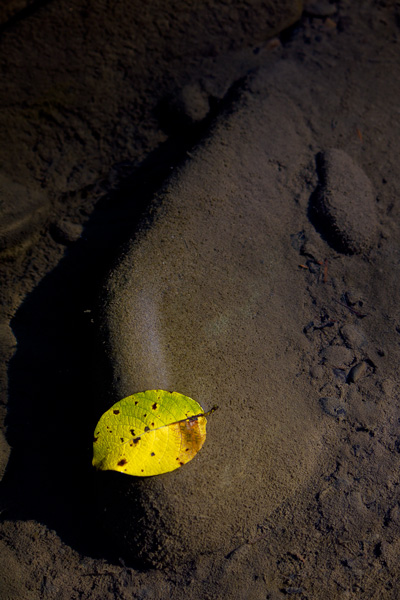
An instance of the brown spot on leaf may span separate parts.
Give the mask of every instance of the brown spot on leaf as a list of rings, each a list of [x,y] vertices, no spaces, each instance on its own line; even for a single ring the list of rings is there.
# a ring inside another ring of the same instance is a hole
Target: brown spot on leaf
[[[143,468],[141,471],[142,472],[144,472]]]
[[[114,412],[113,413],[116,415],[120,413],[121,412],[117,409],[112,411]]]
[[[124,438],[120,437],[122,438],[120,438],[122,443],[124,442]]]
[[[138,401],[135,401],[135,405],[139,404],[138,403]]]
[[[182,466],[185,464],[182,462],[179,463],[181,467]]]
[[[152,409],[155,410],[156,410],[158,406],[157,403],[155,403],[152,405]]]
[[[155,426],[154,422],[150,424],[152,425],[150,426],[154,427]]]
[[[147,414],[144,414],[143,417],[147,417]]]
[[[121,459],[118,463],[117,462],[118,466],[122,466],[126,464],[127,464],[127,460],[125,458]]]
[[[155,453],[153,452],[152,451],[151,456],[155,456]]]
[[[94,437],[93,442],[93,443],[97,442],[98,438],[99,437]]]
[[[135,436],[135,433],[133,429],[130,429],[131,434],[134,436]]]
[[[133,444],[137,444],[140,440],[140,437],[136,437],[138,438],[133,439]]]
[[[179,457],[177,457],[176,460],[179,461]]]
[[[180,456],[180,460],[184,459],[187,463],[199,451],[203,444],[205,437],[205,419],[200,415],[196,415],[170,425],[181,437],[183,449],[182,449],[185,453],[185,458],[183,459],[182,453]]]
[[[145,432],[150,431],[150,429],[147,425],[144,429]]]

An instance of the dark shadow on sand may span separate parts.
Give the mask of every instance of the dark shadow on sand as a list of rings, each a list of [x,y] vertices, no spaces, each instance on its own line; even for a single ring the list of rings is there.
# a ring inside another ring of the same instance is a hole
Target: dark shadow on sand
[[[12,450],[10,460],[0,488],[1,520],[37,520],[56,532],[64,542],[83,554],[118,561],[118,551],[102,529],[96,501],[96,486],[111,486],[117,473],[95,473],[91,465],[93,430],[100,415],[116,400],[111,393],[111,373],[105,361],[98,334],[96,309],[104,280],[128,239],[151,224],[150,201],[154,206],[154,196],[169,178],[172,170],[187,160],[188,151],[207,135],[217,112],[228,109],[237,95],[240,82],[200,126],[190,127],[188,123],[176,121],[175,134],[149,156],[136,171],[129,162],[120,167],[123,174],[117,189],[98,201],[80,239],[67,248],[64,256],[55,269],[48,274],[23,302],[12,321],[12,328],[19,344],[9,367],[9,398],[7,420],[7,438]],[[159,114],[161,123],[163,119],[171,125],[170,114]]]

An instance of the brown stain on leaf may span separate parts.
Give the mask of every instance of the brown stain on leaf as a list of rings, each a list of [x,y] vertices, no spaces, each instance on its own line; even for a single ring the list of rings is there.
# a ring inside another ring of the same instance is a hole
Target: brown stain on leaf
[[[112,411],[114,412],[113,413],[116,415],[117,415],[121,412],[117,409]]]
[[[152,451],[151,456],[155,456],[155,453],[153,452]]]
[[[176,459],[181,465],[190,461],[197,453],[201,449],[206,437],[206,418],[202,416],[198,416],[194,417],[190,417],[185,420],[168,425],[181,440],[181,448],[179,455]]]
[[[98,438],[99,437],[94,437],[93,442],[93,443],[97,442]]]
[[[118,463],[117,462],[118,466],[122,466],[126,464],[127,464],[127,460],[125,458],[121,459]]]
[[[152,405],[152,409],[155,410],[156,410],[158,406],[157,403],[155,403]]]
[[[144,429],[144,432],[146,432],[150,431],[150,429],[147,425]]]
[[[130,429],[130,434],[131,432],[132,436],[135,436],[135,431],[132,429]]]

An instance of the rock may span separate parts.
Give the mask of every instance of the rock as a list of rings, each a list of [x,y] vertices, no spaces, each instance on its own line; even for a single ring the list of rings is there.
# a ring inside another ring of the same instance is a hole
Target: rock
[[[63,219],[52,225],[51,230],[52,235],[55,241],[67,245],[71,244],[75,242],[81,237],[83,230],[83,225],[74,223],[66,219]]]
[[[343,150],[333,149],[317,155],[317,167],[319,178],[319,186],[310,199],[310,218],[316,228],[335,250],[347,254],[354,254],[368,252],[378,241],[378,222],[374,194],[370,180],[365,174]]]
[[[271,91],[266,73],[252,80],[235,112],[226,115],[214,126],[213,133],[174,177],[156,202],[151,226],[130,242],[107,281],[99,317],[104,344],[113,373],[112,397],[116,400],[140,390],[160,388],[184,393],[197,400],[207,411],[215,402],[220,407],[208,421],[206,443],[193,461],[171,473],[146,479],[124,477],[114,473],[98,473],[100,515],[120,557],[158,567],[189,561],[204,553],[233,551],[237,529],[253,528],[290,496],[304,486],[320,462],[324,425],[308,379],[292,377],[300,348],[309,346],[299,326],[309,294],[300,289],[289,311],[281,299],[291,297],[297,276],[290,261],[286,261],[287,231],[294,231],[299,217],[293,212],[292,199],[298,184],[295,174],[310,155],[303,158],[309,131],[295,104],[285,95]],[[98,402],[96,416],[110,406]],[[285,172],[285,186],[279,185],[281,174],[278,164]]]
[[[199,83],[195,82],[196,83],[188,84],[182,88],[180,95],[181,106],[184,113],[191,121],[196,122],[204,119],[208,114],[210,107],[208,96],[202,89]]]
[[[366,362],[363,361],[354,366],[350,371],[347,378],[348,383],[354,383],[356,382],[366,374],[368,366]]]
[[[163,116],[164,122],[167,118],[183,126],[196,123],[206,118],[210,109],[210,105],[208,95],[202,88],[199,82],[194,82],[186,85],[173,96],[167,99],[165,113]],[[168,129],[172,126],[169,122]]]

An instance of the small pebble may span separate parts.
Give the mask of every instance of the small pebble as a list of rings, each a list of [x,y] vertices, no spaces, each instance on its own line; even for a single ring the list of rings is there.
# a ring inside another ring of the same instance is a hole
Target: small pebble
[[[163,118],[168,118],[172,124],[182,123],[191,124],[199,122],[206,118],[210,110],[209,97],[207,93],[202,87],[199,82],[193,82],[185,85],[177,91],[175,95],[164,100],[164,109],[166,113]]]
[[[348,383],[354,383],[356,382],[366,374],[367,368],[367,363],[365,362],[361,362],[354,366],[350,371],[347,378]]]
[[[65,219],[63,219],[58,222],[52,226],[51,231],[54,240],[59,243],[67,245],[75,242],[81,237],[83,230],[83,226],[79,224],[74,223]]]

